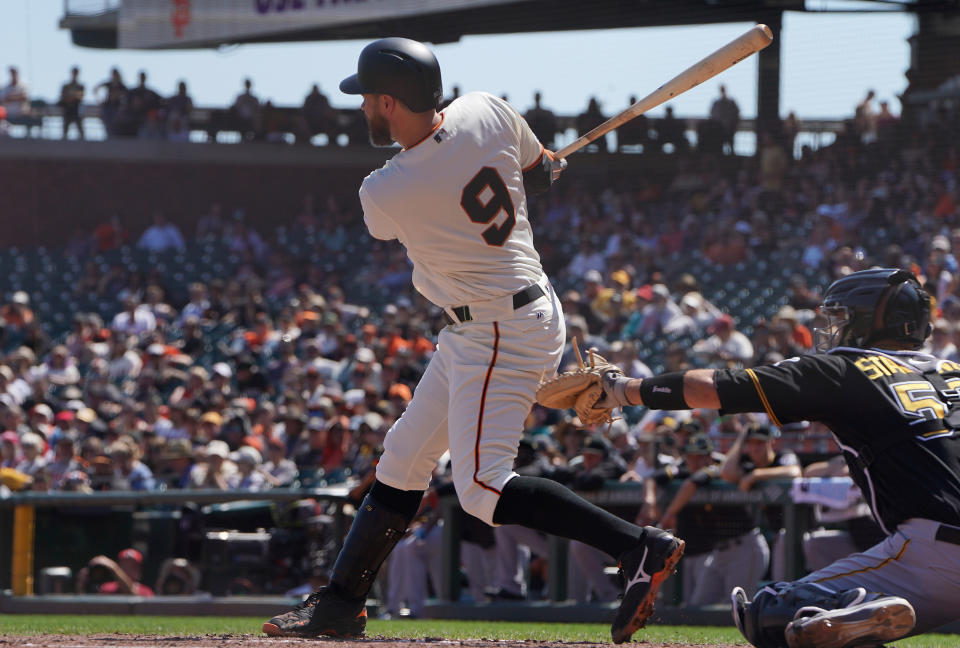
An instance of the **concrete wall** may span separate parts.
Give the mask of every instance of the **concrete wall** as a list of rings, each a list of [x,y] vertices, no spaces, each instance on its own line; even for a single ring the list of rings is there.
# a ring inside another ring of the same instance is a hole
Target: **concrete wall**
[[[187,234],[193,233],[195,220],[214,202],[221,202],[226,215],[238,207],[246,208],[247,222],[263,226],[291,220],[306,193],[315,193],[322,208],[322,197],[333,192],[345,207],[360,213],[357,191],[364,176],[382,163],[389,153],[380,149],[327,149],[272,146],[268,144],[228,145],[130,141],[90,142],[65,142],[9,139],[0,141],[0,220],[5,226],[2,246],[62,245],[78,227],[88,232],[117,212],[125,226],[136,236],[150,223],[154,209],[160,209]]]

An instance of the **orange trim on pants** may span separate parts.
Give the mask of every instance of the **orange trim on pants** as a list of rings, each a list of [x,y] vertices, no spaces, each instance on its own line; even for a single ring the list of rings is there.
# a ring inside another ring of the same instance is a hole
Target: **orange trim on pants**
[[[911,541],[906,539],[901,549],[896,556],[886,558],[877,565],[872,567],[868,567],[826,577],[812,581],[818,583],[862,573],[879,569],[893,561],[899,560],[902,557]]]
[[[480,441],[482,433],[483,416],[487,392],[493,370],[497,359],[499,342],[500,337],[498,324],[495,320],[493,324],[495,336],[492,357],[486,374],[480,402],[480,406],[478,416],[477,431],[475,443],[475,468],[473,476],[473,481],[482,488],[500,495],[500,491],[494,488],[489,486],[478,479],[479,467],[479,457]]]

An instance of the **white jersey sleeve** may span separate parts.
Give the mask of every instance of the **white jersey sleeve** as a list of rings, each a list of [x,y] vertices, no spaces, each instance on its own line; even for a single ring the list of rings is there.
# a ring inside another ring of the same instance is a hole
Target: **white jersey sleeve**
[[[375,238],[383,240],[391,240],[398,237],[394,223],[386,213],[376,205],[369,193],[361,191],[360,195],[361,203],[364,215],[364,221],[371,235]]]
[[[515,127],[519,137],[520,162],[523,172],[539,163],[544,153],[544,149],[523,117],[511,104],[499,99],[494,99],[502,105],[502,108],[510,112],[515,122]]]
[[[404,245],[413,265],[413,286],[429,300],[442,307],[459,306],[501,297],[521,290],[542,278],[540,259],[534,247],[523,184],[523,170],[537,164],[544,150],[520,114],[508,103],[486,93],[469,93],[451,103],[442,113],[442,121],[422,141],[399,152],[381,168],[370,174],[361,185],[360,196],[368,229],[375,238],[396,238]]]

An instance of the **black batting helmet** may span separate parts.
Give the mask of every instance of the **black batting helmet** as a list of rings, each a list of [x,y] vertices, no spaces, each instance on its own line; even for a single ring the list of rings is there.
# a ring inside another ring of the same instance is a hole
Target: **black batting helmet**
[[[439,107],[442,97],[441,71],[436,57],[423,43],[405,38],[391,37],[372,42],[363,49],[359,57],[357,73],[343,80],[339,86],[341,91],[347,94],[385,94],[400,99],[412,112],[425,112]]]
[[[827,318],[827,327],[815,329],[818,350],[824,351],[837,346],[848,346],[866,348],[880,342],[894,343],[905,348],[919,348],[930,333],[930,297],[913,274],[905,270],[893,268],[884,268],[855,272],[834,282],[826,292],[819,312]]]

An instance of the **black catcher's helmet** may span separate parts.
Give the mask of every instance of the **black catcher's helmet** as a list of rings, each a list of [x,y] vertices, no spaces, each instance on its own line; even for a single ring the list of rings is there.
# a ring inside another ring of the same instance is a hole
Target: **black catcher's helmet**
[[[884,268],[855,272],[834,282],[826,292],[819,312],[827,318],[827,327],[815,330],[817,350],[825,351],[840,345],[867,349],[880,341],[893,342],[906,348],[919,348],[931,331],[930,318],[930,297],[913,274],[905,270],[893,268]]]
[[[359,57],[357,73],[343,80],[338,88],[346,94],[385,94],[400,99],[412,112],[425,112],[439,107],[442,99],[442,84],[439,64],[433,53],[423,43],[405,38],[391,37],[372,42],[363,49]]]

